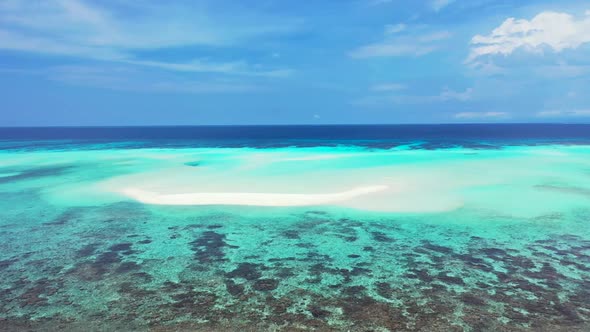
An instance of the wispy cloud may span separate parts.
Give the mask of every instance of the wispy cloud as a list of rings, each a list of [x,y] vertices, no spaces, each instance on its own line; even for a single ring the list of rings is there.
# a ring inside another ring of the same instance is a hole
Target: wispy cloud
[[[389,35],[398,33],[404,31],[407,27],[405,24],[401,23],[397,24],[390,24],[386,25],[384,31],[386,35]]]
[[[102,2],[87,2],[80,0],[52,0],[42,1],[8,0],[0,3],[0,49],[52,55],[58,55],[147,66],[177,71],[212,72],[250,75],[260,71],[262,76],[284,76],[288,72],[283,69],[267,69],[241,62],[213,63],[200,60],[195,60],[189,63],[169,63],[159,60],[148,60],[139,56],[141,51],[177,47],[195,46],[212,47],[230,47],[247,43],[258,38],[275,35],[294,30],[297,22],[245,14],[232,20],[232,24],[223,24],[226,20],[219,18],[217,13],[209,12],[196,6],[181,7],[169,4],[155,5],[141,5],[130,2],[116,3],[122,6],[131,6],[124,15],[116,10],[116,6],[106,8]]]
[[[372,91],[381,94],[376,94],[359,99],[353,102],[354,105],[363,106],[383,106],[393,104],[411,104],[409,105],[426,104],[452,102],[466,102],[473,99],[473,88],[468,88],[462,91],[456,91],[446,87],[442,89],[440,93],[433,95],[422,95],[404,94],[400,93],[400,90],[404,90],[406,86],[386,85],[381,86],[375,86],[381,88],[381,89],[372,88]]]
[[[454,0],[433,0],[430,5],[431,5],[431,8],[435,11],[439,11],[456,1]]]
[[[115,90],[160,93],[187,93],[191,94],[234,93],[250,92],[264,90],[263,86],[231,80],[214,79],[200,80],[181,78],[171,76],[161,77],[157,80],[150,79],[146,79],[143,73],[125,66],[59,66],[50,68],[41,74],[45,78],[53,81],[80,86],[84,86]]]
[[[553,110],[541,111],[536,114],[537,117],[545,118],[549,118],[572,117],[590,117],[590,109],[579,109],[577,110],[566,110],[568,111],[560,110]]]
[[[381,83],[383,84],[378,84],[371,87],[370,90],[377,92],[394,92],[406,89],[406,86],[402,84],[396,83]]]
[[[271,70],[267,69],[261,70],[250,65],[244,61],[216,63],[197,59],[190,62],[181,63],[143,60],[121,60],[121,62],[136,65],[160,68],[174,71],[212,73],[220,73],[249,76],[270,77],[286,77],[291,75],[294,71],[290,69],[275,69]]]
[[[466,63],[473,63],[478,59],[485,56],[500,55],[508,56],[518,49],[540,53],[545,49],[549,49],[555,52],[560,52],[567,49],[575,49],[583,44],[590,43],[590,10],[580,17],[575,17],[567,13],[546,11],[540,13],[530,20],[509,18],[487,35],[475,35],[471,41],[472,47]]]
[[[421,56],[432,52],[441,46],[439,42],[451,37],[451,33],[447,31],[437,31],[417,34],[413,32],[400,35],[397,33],[406,30],[405,25],[403,29],[397,25],[389,25],[385,27],[384,39],[380,42],[364,45],[350,52],[349,56],[356,59],[379,57],[412,56]]]
[[[454,114],[454,118],[459,119],[464,119],[462,120],[469,119],[504,119],[510,117],[510,114],[506,112],[462,112]]]
[[[392,3],[394,1],[392,0],[369,0],[368,3],[369,5],[374,6],[386,4]]]
[[[468,88],[463,91],[455,91],[446,87],[445,87],[438,97],[441,101],[455,100],[462,101],[467,101],[471,99],[472,99],[473,92],[473,88]]]

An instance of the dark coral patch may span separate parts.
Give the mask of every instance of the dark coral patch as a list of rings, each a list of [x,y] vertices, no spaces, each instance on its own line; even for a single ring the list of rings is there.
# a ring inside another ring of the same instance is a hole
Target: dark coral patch
[[[342,307],[345,317],[358,324],[362,324],[364,328],[358,330],[371,331],[378,330],[374,327],[379,327],[386,330],[393,331],[403,330],[403,322],[406,321],[401,310],[393,307],[389,304],[381,302],[367,296],[360,295],[342,299],[338,304]]]
[[[214,312],[212,309],[216,302],[217,296],[213,293],[190,290],[186,292],[174,295],[172,297],[175,301],[171,306],[177,311],[194,315],[197,317],[205,317],[209,316]]]
[[[465,286],[465,282],[462,279],[458,277],[450,276],[447,274],[442,272],[437,275],[436,279],[445,283],[450,284]]]
[[[298,231],[292,230],[287,231],[283,232],[283,236],[288,239],[300,239],[300,236]]]
[[[237,297],[243,294],[244,292],[244,285],[235,283],[234,281],[230,279],[226,279],[225,283],[228,293],[232,295]]]
[[[127,251],[131,249],[132,243],[121,243],[113,245],[109,248],[109,250],[114,251]]]
[[[341,292],[342,294],[348,297],[357,297],[364,296],[364,295],[366,291],[366,287],[362,286],[352,286],[344,288]]]
[[[72,219],[73,219],[74,215],[72,212],[65,212],[60,215],[56,218],[51,221],[43,223],[44,226],[61,226],[67,223]]]
[[[259,269],[260,265],[251,263],[240,263],[237,268],[233,270],[226,274],[227,277],[232,278],[242,278],[248,280],[254,280],[260,278],[261,274],[258,269]]]
[[[166,291],[167,292],[173,292],[182,289],[183,285],[180,283],[173,282],[171,281],[165,281],[162,286],[162,290]]]
[[[108,264],[118,263],[122,260],[117,252],[110,251],[101,254],[96,258],[95,263],[100,265],[101,264],[105,265]]]
[[[80,258],[87,257],[92,255],[97,251],[95,250],[99,247],[98,243],[91,243],[93,244],[89,244],[83,247],[76,252],[76,256]]]
[[[275,275],[280,278],[284,279],[295,276],[297,274],[294,272],[294,268],[280,268],[279,270],[275,272]]]
[[[8,268],[18,261],[18,259],[16,259],[12,258],[14,259],[1,260],[0,263],[0,270],[3,270]]]
[[[225,261],[225,257],[224,248],[227,247],[235,248],[235,246],[230,246],[225,242],[226,236],[212,231],[206,231],[198,238],[190,243],[192,249],[195,253],[196,258],[200,263],[217,262]]]
[[[461,301],[466,304],[469,305],[482,306],[486,304],[486,303],[482,298],[472,294],[465,294],[461,295]]]
[[[378,294],[383,297],[388,299],[392,299],[394,291],[389,283],[384,282],[380,282],[375,284],[377,293]]]
[[[429,283],[433,281],[434,279],[428,272],[427,270],[421,269],[410,269],[409,272],[411,273],[406,274],[406,277],[414,279],[418,279],[423,282]]]
[[[139,270],[141,267],[137,263],[133,262],[124,262],[119,265],[115,271],[118,273],[127,273],[133,271]]]
[[[391,242],[395,240],[391,238],[384,233],[382,232],[378,232],[374,231],[376,232],[371,232],[371,234],[374,240],[380,242]]]
[[[131,274],[132,277],[139,280],[139,281],[147,283],[152,281],[153,279],[153,277],[149,274],[145,272],[136,272]]]
[[[465,263],[467,267],[474,269],[481,270],[486,272],[490,272],[494,271],[493,267],[489,265],[486,261],[481,258],[475,257],[471,255],[467,254],[456,254],[452,257],[458,259]]]
[[[25,290],[18,298],[20,307],[35,306],[44,306],[48,305],[48,297],[52,296],[57,292],[58,288],[62,286],[60,282],[56,282],[47,278],[43,278],[31,283],[27,281],[25,284],[27,285]]]
[[[252,286],[254,290],[261,291],[269,291],[273,290],[277,288],[280,282],[276,279],[259,279],[254,282],[253,286]]]
[[[507,252],[504,250],[497,248],[484,248],[479,251],[481,252],[487,256],[493,258],[498,259],[496,258],[502,257],[507,255]]]
[[[323,319],[328,317],[331,313],[330,312],[326,310],[321,308],[320,306],[312,305],[308,307],[308,309],[312,316],[315,318]]]
[[[423,244],[422,247],[431,251],[433,251],[444,254],[449,254],[453,253],[453,249],[446,247],[438,245],[436,245],[428,241],[422,241]]]

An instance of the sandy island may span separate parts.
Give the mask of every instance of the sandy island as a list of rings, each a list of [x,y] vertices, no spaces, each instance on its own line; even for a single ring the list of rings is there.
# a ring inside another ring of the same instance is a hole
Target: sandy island
[[[351,190],[336,193],[322,194],[295,194],[273,193],[193,193],[171,194],[162,194],[139,189],[129,188],[123,189],[121,193],[138,201],[146,204],[163,205],[228,205],[263,206],[279,206],[283,207],[294,206],[307,206],[333,204],[369,194],[383,191],[388,189],[389,187],[385,185],[377,185],[375,186],[358,187]]]

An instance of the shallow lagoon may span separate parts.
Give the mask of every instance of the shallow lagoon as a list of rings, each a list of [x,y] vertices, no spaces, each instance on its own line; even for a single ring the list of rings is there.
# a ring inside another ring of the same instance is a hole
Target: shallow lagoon
[[[410,144],[383,149],[360,146],[293,147],[256,149],[245,147],[141,148],[108,144],[63,144],[33,149],[7,142],[0,158],[0,330],[234,330],[327,330],[376,331],[399,330],[448,331],[589,330],[590,310],[590,145],[531,145],[425,148]],[[144,204],[126,195],[123,189],[131,187],[157,193],[261,193],[310,195],[340,192],[366,185],[387,185],[386,191],[335,201],[331,205],[279,207],[225,205],[183,206]]]

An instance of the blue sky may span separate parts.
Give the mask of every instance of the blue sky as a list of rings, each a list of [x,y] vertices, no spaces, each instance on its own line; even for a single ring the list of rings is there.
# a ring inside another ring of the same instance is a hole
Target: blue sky
[[[326,0],[322,1],[280,0],[236,1],[58,0],[0,0],[0,126],[29,125],[320,124],[361,123],[545,122],[590,122],[590,3],[582,1],[436,0],[412,1],[390,0]]]

